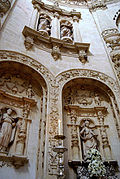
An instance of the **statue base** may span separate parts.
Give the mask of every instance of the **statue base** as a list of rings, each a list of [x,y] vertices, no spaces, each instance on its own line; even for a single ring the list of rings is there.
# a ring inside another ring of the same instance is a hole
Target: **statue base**
[[[21,167],[22,166],[23,166],[28,163],[29,160],[28,159],[26,156],[22,156],[11,154],[9,154],[5,152],[0,152],[0,160],[1,162],[5,162],[5,163],[13,165],[16,169]]]

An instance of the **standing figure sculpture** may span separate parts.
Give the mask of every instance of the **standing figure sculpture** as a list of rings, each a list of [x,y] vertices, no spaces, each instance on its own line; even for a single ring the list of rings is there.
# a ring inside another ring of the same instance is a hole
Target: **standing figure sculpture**
[[[14,139],[14,134],[16,133],[13,134],[12,132],[14,131],[15,132],[14,129],[16,125],[17,119],[18,118],[14,119],[11,115],[13,110],[9,108],[3,115],[1,115],[2,117],[1,118],[0,125],[1,123],[0,136],[0,151],[7,151],[7,149],[10,143],[12,143]]]
[[[68,21],[63,20],[62,22],[61,20],[61,28],[60,26],[61,30],[61,39],[67,41],[68,42],[72,42],[73,39],[72,38],[73,33],[72,32],[72,24]]]
[[[97,136],[90,127],[90,123],[89,120],[85,120],[83,127],[80,132],[80,136],[82,141],[83,151],[84,157],[86,157],[86,155],[88,151],[88,150],[93,148],[97,149],[98,144],[97,137]]]
[[[43,35],[50,35],[50,18],[45,14],[41,14],[39,20],[37,30]]]

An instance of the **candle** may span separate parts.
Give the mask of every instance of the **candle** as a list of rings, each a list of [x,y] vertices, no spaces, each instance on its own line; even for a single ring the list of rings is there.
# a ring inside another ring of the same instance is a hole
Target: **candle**
[[[62,128],[61,124],[61,120],[59,118],[58,123],[58,134],[61,135],[61,126]]]

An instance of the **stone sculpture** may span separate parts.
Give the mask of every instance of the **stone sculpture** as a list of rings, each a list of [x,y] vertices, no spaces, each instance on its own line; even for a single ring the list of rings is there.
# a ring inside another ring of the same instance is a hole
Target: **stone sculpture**
[[[94,132],[90,127],[90,123],[89,120],[85,120],[83,127],[80,132],[80,136],[82,140],[83,147],[84,157],[85,157],[88,151],[88,150],[92,148],[92,149],[95,148],[96,149],[98,144],[97,140],[97,136]]]
[[[45,14],[41,14],[39,19],[38,28],[37,30],[43,35],[48,35],[49,37],[50,33],[50,20],[49,16],[48,16]]]
[[[15,120],[12,116],[12,114],[13,110],[9,108],[5,113],[1,114],[1,118],[0,123],[1,127],[0,132],[0,151],[7,151],[7,149],[11,142],[12,143],[14,141],[15,135],[15,131],[14,129],[18,120],[16,117]]]
[[[67,21],[63,21],[62,23],[61,21],[61,39],[67,41],[68,42],[72,42],[72,27],[71,23]]]

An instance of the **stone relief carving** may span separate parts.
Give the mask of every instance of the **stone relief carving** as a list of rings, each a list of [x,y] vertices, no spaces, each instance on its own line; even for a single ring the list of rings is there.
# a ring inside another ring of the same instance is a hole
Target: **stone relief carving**
[[[33,38],[32,38],[28,36],[29,37],[25,37],[25,39],[24,44],[27,50],[30,50],[33,46],[34,42],[33,44]]]
[[[45,14],[40,14],[39,21],[38,22],[37,31],[38,31],[44,36],[49,36],[50,35],[51,25],[50,27],[51,20],[49,16]]]
[[[82,70],[76,69],[78,70],[71,70],[64,72],[61,74],[57,76],[57,81],[62,85],[63,85],[68,81],[77,77],[83,77],[88,78],[95,79],[102,82],[102,83],[106,83],[104,84],[106,85],[113,91],[115,92],[113,93],[118,95],[116,96],[120,96],[118,83],[116,82],[115,81],[115,80],[108,76],[102,73],[96,71],[88,70]]]
[[[106,9],[107,8],[106,5],[105,0],[93,0],[95,1],[91,1],[89,4],[89,9],[90,11],[94,11],[98,9]]]
[[[53,48],[51,54],[53,57],[55,61],[59,59],[61,59],[61,54],[59,46],[56,44],[57,45],[53,45]]]
[[[6,12],[10,9],[11,5],[11,2],[8,0],[1,0],[0,3],[0,14],[1,18],[5,13],[6,15]]]
[[[62,20],[60,24],[61,34],[61,40],[63,40],[67,42],[72,42],[73,38],[72,25],[69,21],[66,20]]]
[[[22,80],[19,74],[15,74],[17,75],[13,74],[14,75],[9,74],[4,74],[0,79],[0,89],[7,92],[8,93],[13,94],[19,96],[23,96],[23,95],[29,98],[35,98],[35,93],[32,86],[28,80],[26,79],[27,80]]]
[[[83,147],[84,157],[85,158],[88,151],[88,150],[93,148],[97,149],[98,147],[98,143],[97,136],[91,128],[90,125],[90,121],[89,119],[85,119],[84,122],[84,123],[81,130],[80,131],[80,135],[82,142]]]
[[[84,64],[88,61],[87,58],[87,52],[86,54],[85,50],[79,50],[79,60]]]
[[[1,112],[1,116],[0,123],[1,127],[0,132],[0,151],[7,151],[9,145],[12,144],[15,138],[16,128],[15,130],[16,124],[18,120],[17,118],[13,118],[12,115],[13,110],[10,108],[6,110],[7,111],[2,114],[2,110]]]
[[[120,40],[120,34],[118,30],[119,29],[112,28],[114,29],[108,29],[102,32],[102,35],[108,47],[110,47],[112,49],[110,53],[110,54],[114,67],[115,68],[118,79],[120,80],[120,59],[119,61],[120,53],[120,48],[119,44]]]
[[[85,85],[79,85],[79,89],[78,87],[74,88],[70,89],[72,88],[67,88],[66,96],[65,98],[65,102],[66,106],[68,104],[75,104],[81,107],[91,107],[104,105],[104,101],[103,97],[100,96],[100,92],[97,92],[97,90],[93,91],[93,88],[90,92],[91,87],[89,85],[89,87]]]

